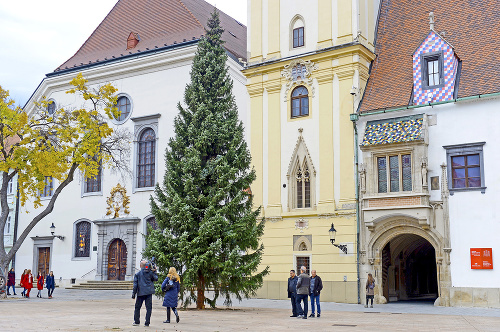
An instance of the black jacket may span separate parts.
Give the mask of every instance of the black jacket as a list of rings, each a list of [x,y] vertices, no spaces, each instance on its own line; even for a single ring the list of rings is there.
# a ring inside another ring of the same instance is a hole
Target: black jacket
[[[292,298],[291,297],[296,295],[296,289],[298,278],[299,277],[295,276],[292,278],[288,278],[288,286],[287,290],[288,294],[288,298]]]
[[[158,280],[157,273],[141,267],[141,271],[137,272],[134,277],[133,288],[133,296],[137,295],[142,296],[153,294],[155,293],[154,282]]]
[[[316,296],[320,294],[320,292],[323,288],[322,281],[321,279],[317,274],[316,277],[312,278],[311,276],[311,280],[314,279],[314,290],[310,293],[315,296]]]

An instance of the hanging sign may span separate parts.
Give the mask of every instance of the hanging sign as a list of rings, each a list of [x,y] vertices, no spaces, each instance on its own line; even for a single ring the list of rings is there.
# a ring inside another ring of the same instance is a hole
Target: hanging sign
[[[492,248],[472,248],[470,249],[471,257],[471,269],[493,269],[492,250]]]

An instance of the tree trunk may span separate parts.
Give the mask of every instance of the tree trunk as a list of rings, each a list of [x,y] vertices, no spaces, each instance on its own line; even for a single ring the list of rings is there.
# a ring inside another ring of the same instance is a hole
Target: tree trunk
[[[8,278],[7,279],[7,275],[8,263],[4,265],[3,262],[4,261],[0,262],[0,298],[1,298],[5,299],[7,296],[7,286],[6,286]]]
[[[204,277],[201,271],[199,269],[198,273],[198,277],[197,294],[197,309],[205,309],[205,304],[204,306],[205,298],[204,294],[205,288],[205,282]]]

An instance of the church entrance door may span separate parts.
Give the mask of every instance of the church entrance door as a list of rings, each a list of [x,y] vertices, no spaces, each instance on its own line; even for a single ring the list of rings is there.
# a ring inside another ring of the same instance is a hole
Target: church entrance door
[[[50,247],[39,247],[38,250],[38,271],[33,271],[33,275],[37,275],[40,270],[44,276],[48,275],[50,271],[49,272],[50,264]]]
[[[125,243],[120,239],[114,239],[111,243],[109,248],[108,259],[108,280],[125,280],[126,271],[127,263],[127,251]]]

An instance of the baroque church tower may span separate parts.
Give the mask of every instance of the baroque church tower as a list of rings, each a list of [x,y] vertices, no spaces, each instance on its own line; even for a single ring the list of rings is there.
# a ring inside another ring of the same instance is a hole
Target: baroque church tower
[[[356,215],[356,191],[353,124],[349,118],[358,104],[368,78],[370,64],[374,57],[374,33],[379,1],[363,0],[311,0],[306,2],[297,0],[248,0],[248,62],[243,72],[248,79],[250,148],[257,178],[252,187],[255,206],[262,206],[261,214],[266,220],[266,229],[262,240],[265,247],[262,265],[270,267],[271,272],[257,295],[261,298],[287,299],[286,282],[291,269],[298,270],[305,265],[309,273],[315,269],[323,281],[322,301],[357,303],[359,295],[357,239],[358,229]]]

